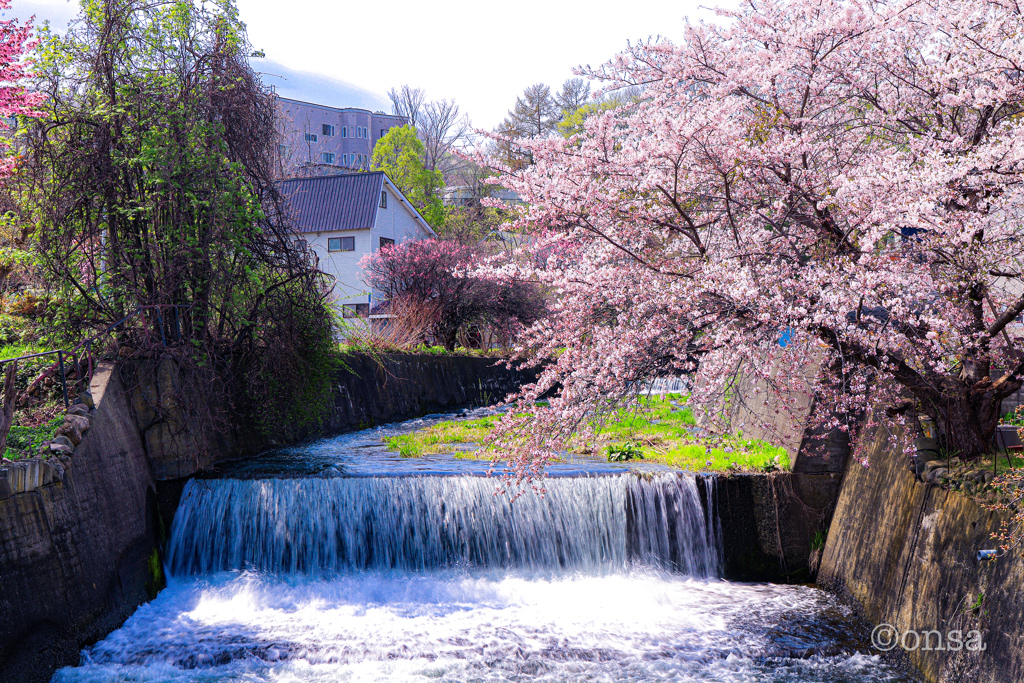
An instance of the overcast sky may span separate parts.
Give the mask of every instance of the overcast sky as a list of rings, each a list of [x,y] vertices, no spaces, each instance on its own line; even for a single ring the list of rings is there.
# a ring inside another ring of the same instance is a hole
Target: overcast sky
[[[429,98],[454,98],[476,127],[491,128],[501,121],[519,93],[528,85],[541,81],[558,88],[579,64],[599,65],[634,41],[658,34],[675,40],[681,35],[684,15],[694,19],[714,17],[698,0],[634,0],[600,3],[559,0],[524,0],[496,2],[486,0],[349,2],[333,0],[237,0],[254,48],[266,51],[267,58],[253,63],[282,95],[335,106],[351,106],[390,111],[387,89],[406,83],[425,89]],[[13,1],[6,17],[49,19],[55,28],[62,28],[77,12],[77,3],[64,0]],[[734,4],[729,0],[702,0],[704,5]]]

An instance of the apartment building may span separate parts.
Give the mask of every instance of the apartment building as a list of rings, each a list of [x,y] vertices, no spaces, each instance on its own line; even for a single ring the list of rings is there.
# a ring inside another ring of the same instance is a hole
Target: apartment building
[[[404,117],[356,108],[339,108],[278,97],[278,130],[281,137],[280,147],[281,177],[288,178],[332,175],[350,171],[369,170],[373,146],[393,127],[405,125],[406,121]]]

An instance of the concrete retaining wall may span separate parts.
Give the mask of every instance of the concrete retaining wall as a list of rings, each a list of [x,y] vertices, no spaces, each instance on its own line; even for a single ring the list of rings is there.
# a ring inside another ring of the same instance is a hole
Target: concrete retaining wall
[[[905,655],[930,681],[945,682],[1007,683],[1024,680],[1024,563],[1017,554],[989,562],[977,562],[976,552],[996,546],[991,537],[1002,519],[961,494],[916,481],[908,469],[906,456],[892,451],[883,435],[873,435],[867,468],[855,461],[849,462],[829,534],[818,578],[819,584],[851,599],[863,617],[875,624],[889,623],[903,633],[909,630],[941,632],[980,630],[986,648],[983,652],[915,649]]]
[[[65,457],[11,470],[24,470],[26,482],[16,481],[10,496],[0,496],[0,681],[47,682],[56,668],[78,663],[80,649],[118,627],[138,606],[158,591],[162,577],[149,571],[155,558],[157,535],[153,484],[143,445],[133,421],[126,393],[110,366],[100,366],[90,387],[96,401],[90,428],[70,459]]]

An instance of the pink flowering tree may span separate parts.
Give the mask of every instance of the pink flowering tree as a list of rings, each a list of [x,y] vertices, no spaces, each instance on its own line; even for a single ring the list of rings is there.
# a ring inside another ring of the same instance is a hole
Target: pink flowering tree
[[[562,438],[611,400],[626,397],[657,373],[700,371],[690,401],[711,411],[740,368],[771,381],[781,400],[800,392],[816,394],[822,426],[857,430],[856,415],[900,421],[910,414],[868,410],[874,406],[913,408],[932,417],[944,444],[968,460],[988,451],[1002,399],[1022,386],[1024,351],[1013,326],[1024,309],[1024,22],[1018,3],[1007,0],[749,0],[718,25],[687,25],[682,42],[654,41],[636,45],[588,75],[612,89],[640,86],[641,96],[610,111],[591,115],[574,136],[515,140],[536,162],[523,169],[502,168],[501,184],[516,190],[530,208],[513,228],[534,235],[535,267],[495,266],[493,272],[533,278],[553,288],[553,314],[531,330],[519,353],[535,362],[554,358],[523,402],[558,386],[550,405],[507,420],[502,436],[521,475],[539,474]],[[820,373],[772,373],[779,361],[823,367]]]
[[[43,115],[36,108],[45,100],[41,94],[27,91],[26,80],[32,75],[30,70],[31,62],[25,57],[35,44],[32,34],[32,22],[20,23],[18,19],[0,20],[0,150],[7,151],[9,147],[10,118],[17,115],[37,117]],[[16,159],[9,154],[4,154],[0,159],[0,178],[8,176],[14,171]],[[0,10],[10,10],[10,0],[0,0]]]
[[[464,244],[453,241],[433,239],[409,242],[384,248],[363,258],[361,264],[365,271],[367,284],[391,301],[426,312],[429,321],[428,332],[448,349],[455,348],[458,332],[470,326],[489,326],[502,335],[511,335],[525,324],[533,323],[543,312],[543,302],[536,288],[531,284],[514,279],[478,276],[472,272],[484,253],[480,245]]]

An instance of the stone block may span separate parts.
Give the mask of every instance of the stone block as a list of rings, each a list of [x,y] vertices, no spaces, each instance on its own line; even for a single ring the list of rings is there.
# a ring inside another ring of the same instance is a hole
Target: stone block
[[[10,482],[13,493],[16,494],[21,493],[25,491],[26,469],[23,462],[16,462],[10,469]]]
[[[65,436],[76,446],[81,442],[82,438],[81,431],[74,425],[66,423],[57,430],[57,434]]]
[[[50,458],[47,462],[52,472],[52,483],[63,482],[65,471],[61,462],[56,458]]]
[[[74,414],[66,414],[64,421],[64,425],[73,425],[83,434],[90,428],[90,421],[88,417]]]
[[[51,443],[48,447],[50,453],[61,455],[71,455],[73,452],[73,447],[65,445],[64,443],[59,443],[55,441]]]
[[[30,491],[39,488],[42,484],[42,461],[36,457],[23,461],[25,469],[25,480],[24,491]]]
[[[41,465],[41,485],[46,486],[52,484],[54,480],[54,470],[52,464],[48,461],[43,461]]]
[[[73,404],[66,410],[67,414],[71,414],[85,416],[89,415],[89,408],[82,404]]]
[[[8,498],[12,496],[13,492],[9,478],[10,468],[5,468],[0,470],[0,500]]]

